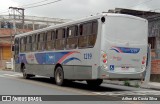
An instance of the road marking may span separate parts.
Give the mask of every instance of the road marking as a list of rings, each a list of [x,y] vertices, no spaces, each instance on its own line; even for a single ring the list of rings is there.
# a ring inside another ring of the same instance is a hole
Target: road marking
[[[3,78],[7,76],[0,75],[0,77],[4,77]]]
[[[3,76],[7,76],[16,77],[22,76],[22,74],[3,74]]]

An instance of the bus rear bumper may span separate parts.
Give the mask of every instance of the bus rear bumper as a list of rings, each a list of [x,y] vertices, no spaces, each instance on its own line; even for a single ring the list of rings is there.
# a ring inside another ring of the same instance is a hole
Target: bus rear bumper
[[[124,79],[136,80],[140,80],[144,79],[144,74],[146,73],[143,72],[141,73],[125,74],[115,73],[109,73],[108,75],[108,79],[115,79],[124,80],[122,79],[126,80]]]
[[[137,73],[112,73],[102,69],[99,73],[99,78],[102,79],[113,79],[118,80],[116,79],[120,80],[124,80],[123,79],[125,80],[127,79],[134,80],[141,80],[145,78],[146,71],[141,72]]]

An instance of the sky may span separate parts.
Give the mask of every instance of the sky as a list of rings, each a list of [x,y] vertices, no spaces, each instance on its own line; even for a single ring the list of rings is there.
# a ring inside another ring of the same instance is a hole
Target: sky
[[[38,7],[25,9],[25,16],[26,15],[38,16],[55,18],[72,19],[82,18],[88,16],[92,15],[96,15],[98,13],[106,12],[110,9],[119,8],[125,8],[132,9],[149,11],[152,10],[152,11],[156,10],[156,12],[160,12],[160,0],[62,0],[60,1],[55,3],[51,3],[48,5],[46,5]],[[43,4],[55,1],[57,0],[3,0],[2,4],[1,2],[0,5],[0,15],[6,14],[10,14],[7,12],[6,12],[10,6],[15,7],[23,7],[25,8],[24,5],[31,4],[27,6],[34,6],[33,3],[40,2],[42,3],[36,4],[37,5]],[[2,13],[5,12],[7,13]]]

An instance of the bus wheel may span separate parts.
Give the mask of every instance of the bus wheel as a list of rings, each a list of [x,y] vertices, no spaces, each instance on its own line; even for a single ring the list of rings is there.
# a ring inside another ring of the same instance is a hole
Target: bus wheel
[[[55,75],[55,81],[57,85],[62,86],[64,83],[64,75],[62,67],[57,66],[59,67],[56,68]]]
[[[101,85],[103,81],[102,79],[97,79],[95,80],[88,80],[86,81],[88,85],[93,87],[97,87]]]
[[[29,79],[30,77],[30,75],[26,73],[26,69],[24,64],[22,67],[23,78],[25,79]]]

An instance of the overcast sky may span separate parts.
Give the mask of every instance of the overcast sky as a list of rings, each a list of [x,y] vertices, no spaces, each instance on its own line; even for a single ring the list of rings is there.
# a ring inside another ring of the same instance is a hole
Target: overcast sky
[[[40,16],[46,17],[61,18],[74,19],[83,17],[87,16],[92,15],[106,11],[108,11],[108,9],[121,8],[126,8],[144,10],[151,10],[158,9],[157,12],[160,12],[160,0],[61,0],[61,1],[51,4],[34,8],[26,9],[25,10],[25,15]],[[0,14],[2,15],[3,12],[7,10],[10,6],[14,6],[19,7],[27,4],[31,4],[36,2],[45,1],[38,4],[41,4],[51,2],[57,0],[3,0],[2,4],[1,2],[0,5]],[[32,6],[34,5],[29,5]]]

